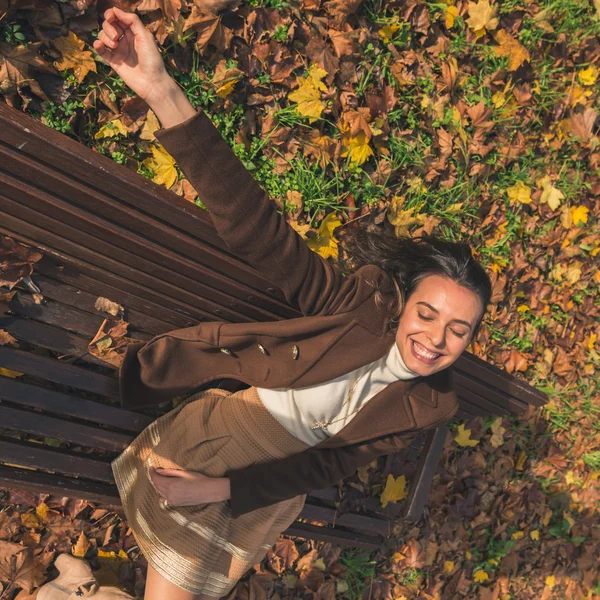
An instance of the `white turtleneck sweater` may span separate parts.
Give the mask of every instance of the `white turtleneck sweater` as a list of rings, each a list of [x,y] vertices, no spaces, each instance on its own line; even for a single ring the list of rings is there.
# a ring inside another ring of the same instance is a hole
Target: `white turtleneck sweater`
[[[312,446],[341,430],[371,398],[388,385],[400,379],[407,380],[415,378],[419,375],[406,367],[395,341],[389,352],[381,358],[346,374],[318,385],[295,389],[281,388],[271,389],[257,388],[258,395],[269,412],[293,435]],[[310,429],[317,421],[324,423],[329,419],[337,420],[325,429]],[[350,388],[358,380],[351,401],[343,405],[348,396]]]

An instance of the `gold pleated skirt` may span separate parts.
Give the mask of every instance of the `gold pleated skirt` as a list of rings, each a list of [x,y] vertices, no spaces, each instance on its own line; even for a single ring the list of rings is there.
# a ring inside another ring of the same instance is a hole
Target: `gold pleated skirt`
[[[149,476],[150,466],[198,471],[208,476],[221,477],[229,470],[271,461],[303,451],[310,446],[291,434],[273,417],[262,403],[254,386],[234,393],[219,389],[209,389],[192,395],[171,411],[150,424],[111,464],[128,523],[148,563],[167,580],[194,594],[206,594],[217,597],[226,595],[249,568],[261,561],[281,533],[290,526],[301,512],[306,496],[302,495],[242,515],[233,520],[227,501],[179,507],[164,506]]]

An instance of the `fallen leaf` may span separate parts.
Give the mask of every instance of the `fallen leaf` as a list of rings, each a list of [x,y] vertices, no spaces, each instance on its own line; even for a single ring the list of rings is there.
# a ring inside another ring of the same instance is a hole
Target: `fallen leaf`
[[[406,479],[404,474],[396,478],[393,475],[389,474],[387,479],[385,488],[380,499],[382,507],[386,508],[389,502],[396,502],[407,497],[408,494],[405,488],[406,486]]]
[[[61,70],[65,69],[72,70],[77,82],[81,83],[90,71],[97,72],[96,64],[93,53],[89,50],[85,50],[85,43],[81,40],[70,30],[66,36],[56,38],[52,40],[52,45],[61,52],[62,57],[54,63],[57,69]]]
[[[471,429],[465,429],[465,424],[458,425],[458,434],[454,438],[457,444],[463,447],[468,446],[472,447],[479,444],[479,440],[474,440],[470,438],[471,433]]]
[[[177,180],[178,176],[175,164],[175,160],[167,152],[162,145],[158,145],[152,144],[150,148],[153,156],[143,160],[141,164],[154,171],[154,175],[152,181],[164,186],[168,189],[172,187]]]
[[[495,15],[497,14],[497,7],[490,4],[489,0],[479,0],[477,3],[473,2],[469,2],[468,7],[468,11],[469,17],[466,22],[470,29],[473,30],[478,38],[484,36],[486,31],[495,30],[498,25],[498,19]]]
[[[126,136],[128,135],[129,131],[121,121],[121,120],[117,118],[107,123],[99,129],[97,133],[94,135],[94,139],[114,138],[119,135]]]
[[[499,45],[493,49],[496,56],[509,57],[509,64],[508,71],[516,71],[525,61],[531,61],[531,57],[529,51],[517,40],[503,30],[499,30],[496,36]]]
[[[324,258],[333,257],[338,258],[338,244],[333,238],[333,231],[342,224],[334,210],[323,219],[316,237],[307,238],[306,243],[309,248]]]

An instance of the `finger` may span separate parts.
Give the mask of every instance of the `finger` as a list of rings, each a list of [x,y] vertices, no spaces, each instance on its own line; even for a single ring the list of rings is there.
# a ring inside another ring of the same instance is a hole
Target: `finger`
[[[106,46],[104,44],[101,40],[95,40],[93,43],[93,47],[100,56],[101,56],[107,52]]]
[[[186,472],[183,470],[177,469],[161,468],[157,468],[156,470],[157,474],[162,476],[169,477],[180,477],[185,476]]]
[[[106,33],[111,40],[115,41],[124,33],[124,29],[119,25],[116,22],[112,24],[106,20],[103,24],[103,28]]]
[[[124,11],[116,7],[113,7],[113,11],[123,27],[128,26],[131,30],[136,36],[140,35],[144,35],[149,32],[141,21],[138,15],[134,13]]]
[[[99,40],[110,50],[117,48],[118,44],[118,42],[111,40],[104,31],[101,31],[98,36],[98,40]]]

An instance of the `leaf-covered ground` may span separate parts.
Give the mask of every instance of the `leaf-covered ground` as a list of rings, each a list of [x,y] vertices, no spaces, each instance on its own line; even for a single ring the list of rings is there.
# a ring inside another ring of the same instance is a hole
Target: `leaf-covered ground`
[[[232,593],[240,598],[507,599],[600,599],[600,441],[598,384],[600,371],[599,285],[600,140],[599,136],[600,0],[477,1],[449,0],[310,0],[296,1],[146,0],[121,4],[122,9],[137,10],[162,47],[167,66],[194,105],[205,109],[248,169],[266,187],[313,249],[331,260],[343,259],[343,240],[361,221],[371,227],[393,227],[400,236],[425,231],[454,239],[468,239],[495,282],[493,304],[472,352],[543,389],[552,399],[546,407],[519,418],[480,418],[453,426],[430,495],[429,508],[417,525],[399,528],[396,536],[371,556],[308,541],[285,539]],[[5,102],[201,205],[201,200],[153,137],[158,121],[91,49],[107,2],[0,0],[0,92]],[[79,501],[6,492],[0,518],[0,599],[33,599],[36,587],[55,574],[50,565],[55,552],[71,551],[91,561],[101,582],[115,582],[142,597],[145,562],[119,513]],[[380,496],[387,482],[379,463],[357,475],[350,484],[358,494]],[[403,495],[393,477],[382,501]]]

